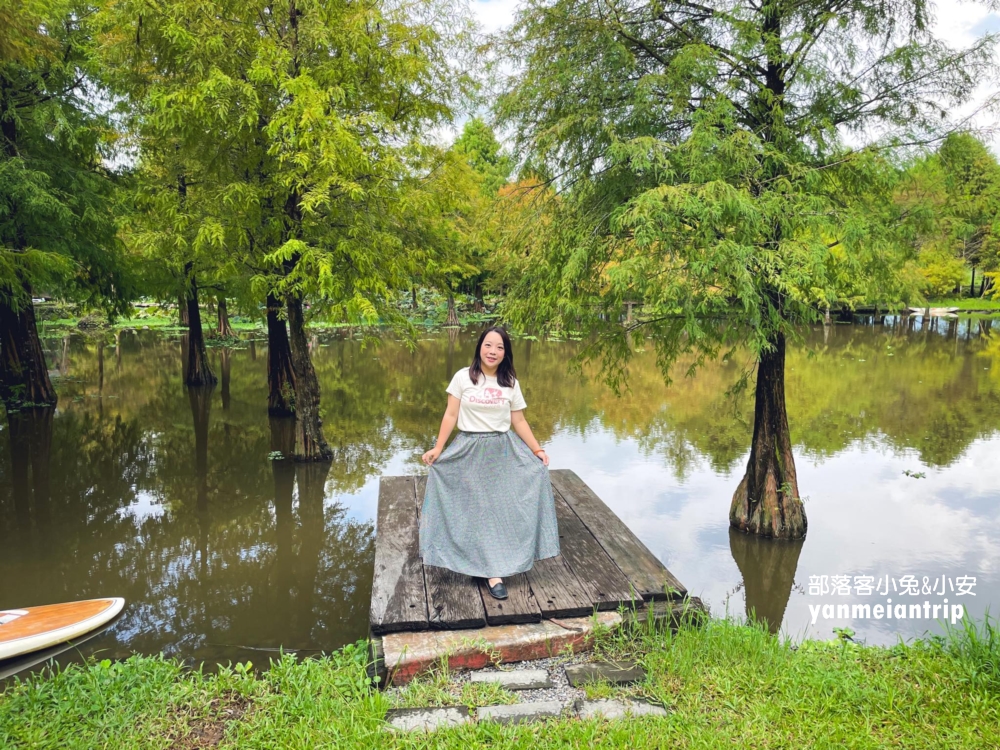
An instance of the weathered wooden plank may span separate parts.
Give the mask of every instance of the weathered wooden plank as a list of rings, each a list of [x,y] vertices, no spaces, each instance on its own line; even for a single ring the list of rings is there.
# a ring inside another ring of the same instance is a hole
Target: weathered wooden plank
[[[553,487],[562,556],[581,584],[589,590],[592,603],[600,610],[616,610],[622,604],[630,604],[635,600],[641,601],[642,597],[633,592],[629,580],[612,560],[576,514],[569,506],[559,491]]]
[[[505,600],[498,600],[492,597],[485,581],[479,581],[479,592],[483,602],[488,625],[516,624],[538,622],[542,619],[542,615],[531,588],[525,575],[521,574],[504,579],[509,597]]]
[[[428,629],[428,617],[423,570],[418,551],[418,521],[413,477],[382,477],[379,488],[374,573],[370,609],[371,631],[377,634],[401,631]]]
[[[590,614],[595,610],[591,590],[580,583],[561,555],[537,561],[526,575],[538,605],[544,617],[578,617]]]
[[[436,629],[471,628],[484,627],[486,623],[484,604],[477,585],[470,576],[459,574],[444,568],[424,565],[423,570],[429,627]],[[426,476],[416,477],[416,497],[418,510],[422,505],[426,484]]]
[[[667,598],[666,589],[673,590],[672,598],[682,598],[687,592],[680,583],[659,560],[575,473],[569,470],[551,470],[550,475],[553,485],[630,582],[637,592],[647,600],[662,600]]]
[[[436,629],[473,628],[484,627],[486,623],[484,605],[477,586],[470,576],[462,575],[447,569],[424,565],[424,573],[429,617],[428,622],[430,627]]]

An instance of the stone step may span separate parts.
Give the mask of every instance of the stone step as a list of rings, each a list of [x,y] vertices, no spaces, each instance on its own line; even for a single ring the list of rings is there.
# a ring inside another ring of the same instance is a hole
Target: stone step
[[[469,709],[465,706],[449,706],[447,707],[391,709],[386,714],[387,728],[398,731],[409,731],[420,730],[429,731],[445,727],[462,725],[471,722]]]
[[[477,683],[494,683],[510,690],[527,690],[552,688],[553,684],[546,669],[527,669],[518,670],[487,672],[473,672],[470,676],[470,682]]]
[[[548,702],[525,703],[506,705],[489,706],[477,708],[477,721],[482,722],[493,722],[501,724],[515,724],[528,723],[553,718],[557,718],[562,714],[563,704],[557,701]]]
[[[609,719],[619,719],[631,716],[668,716],[668,711],[660,706],[637,700],[605,700],[579,700],[576,705],[576,712],[581,719],[592,719],[596,718]]]
[[[598,663],[586,663],[567,666],[565,670],[568,680],[573,687],[580,687],[589,682],[598,682],[603,681],[618,685],[635,683],[641,681],[646,677],[643,670],[633,662],[600,662]]]

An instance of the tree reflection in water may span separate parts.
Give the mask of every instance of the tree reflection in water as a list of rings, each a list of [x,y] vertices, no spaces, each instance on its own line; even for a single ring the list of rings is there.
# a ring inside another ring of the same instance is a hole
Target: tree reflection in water
[[[418,457],[433,440],[445,402],[444,389],[453,371],[468,364],[478,330],[452,331],[419,341],[412,351],[396,341],[363,350],[359,341],[317,337],[314,359],[323,394],[324,426],[335,455],[332,464],[296,464],[267,456],[289,452],[290,422],[267,419],[266,359],[253,348],[210,349],[223,388],[186,390],[180,382],[183,340],[149,332],[115,332],[115,367],[105,367],[105,340],[74,336],[45,339],[49,361],[64,363],[73,376],[57,379],[60,409],[10,413],[0,434],[0,578],[0,609],[114,594],[129,600],[123,619],[88,647],[116,656],[135,650],[212,660],[261,659],[239,647],[329,650],[366,635],[373,560],[374,516],[378,475],[421,471]],[[789,350],[787,382],[789,413],[796,452],[820,461],[868,440],[898,451],[914,451],[928,467],[949,466],[977,438],[993,435],[1000,425],[1000,340],[976,320],[925,326],[921,321],[887,318],[883,326],[836,325],[809,331]],[[619,399],[598,383],[594,368],[577,374],[567,366],[579,343],[514,341],[534,434],[544,443],[556,435],[606,434],[638,447],[645,461],[669,467],[679,485],[700,464],[724,474],[743,462],[750,440],[750,402],[725,395],[741,374],[742,358],[706,364],[692,379],[684,376],[692,362],[679,362],[671,386],[665,386],[652,351],[638,354],[630,366],[630,393]],[[748,606],[777,630],[793,586],[802,543],[777,545],[731,532],[728,546],[743,578]]]

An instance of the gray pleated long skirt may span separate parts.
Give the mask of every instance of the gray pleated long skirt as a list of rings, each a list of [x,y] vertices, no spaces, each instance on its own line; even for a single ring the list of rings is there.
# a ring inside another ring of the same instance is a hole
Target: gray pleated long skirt
[[[511,576],[531,569],[535,560],[557,556],[560,551],[554,501],[548,469],[513,431],[476,433],[461,432],[430,467],[420,521],[420,553],[424,564],[446,568],[459,573],[487,578]]]

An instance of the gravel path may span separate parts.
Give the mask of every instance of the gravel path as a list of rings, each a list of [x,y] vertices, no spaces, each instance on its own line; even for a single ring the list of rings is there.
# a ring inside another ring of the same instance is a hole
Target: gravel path
[[[581,653],[570,656],[563,656],[504,664],[499,668],[487,668],[475,671],[479,673],[491,673],[521,670],[543,669],[547,671],[553,684],[552,688],[529,690],[511,690],[518,703],[528,703],[557,701],[565,705],[570,705],[577,700],[585,697],[584,690],[570,687],[565,671],[565,667],[572,664],[584,663],[592,660],[592,653]],[[455,671],[450,677],[449,683],[459,689],[469,681],[471,672],[467,670]],[[386,693],[392,697],[406,690],[406,686],[389,688]]]

